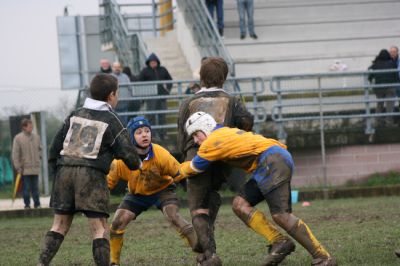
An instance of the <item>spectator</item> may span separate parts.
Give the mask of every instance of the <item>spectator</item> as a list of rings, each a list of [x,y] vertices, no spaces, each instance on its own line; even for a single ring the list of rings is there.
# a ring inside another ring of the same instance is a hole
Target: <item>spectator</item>
[[[101,59],[100,62],[100,69],[99,73],[103,73],[108,74],[112,73],[111,65],[110,64],[109,60],[105,59]]]
[[[156,54],[152,53],[146,60],[146,67],[141,70],[138,80],[143,81],[154,81],[173,80],[167,69],[161,65],[160,61]],[[167,103],[166,99],[156,99],[154,100],[148,100],[147,102],[148,110],[167,110]],[[165,114],[158,114],[149,116],[150,123],[153,125],[166,125],[166,118]],[[157,87],[157,95],[169,95],[173,84],[169,83],[167,84],[159,84]],[[162,139],[166,138],[165,137],[165,130],[159,130],[158,137]]]
[[[16,135],[13,141],[12,156],[13,163],[17,173],[21,175],[23,184],[23,196],[25,207],[25,209],[30,209],[30,196],[31,194],[34,204],[34,208],[39,208],[40,204],[38,182],[38,177],[41,167],[40,160],[41,162],[41,145],[39,136],[32,132],[33,130],[32,120],[24,118],[21,123],[21,127],[22,131]]]
[[[245,16],[247,12],[247,23],[249,34],[251,38],[256,39],[258,38],[254,30],[254,5],[253,0],[237,0],[237,4],[239,16],[240,26],[240,39],[244,39],[246,36],[246,20]]]
[[[128,102],[128,111],[131,112],[136,112],[140,109],[141,103],[141,101],[137,100],[133,100]],[[124,66],[122,72],[125,74],[129,77],[130,81],[130,82],[134,82],[138,81],[138,77],[133,74],[132,74],[131,70],[129,66]],[[131,92],[134,97],[134,92],[132,89],[134,88],[131,88],[130,92]],[[129,116],[129,120],[134,117],[135,116]]]
[[[214,9],[216,10],[217,18],[217,26],[219,33],[221,37],[224,37],[224,19],[223,0],[206,0],[206,5],[211,16],[214,20]]]
[[[133,97],[133,95],[130,87],[128,84],[131,82],[129,76],[122,72],[122,68],[120,63],[118,62],[114,62],[112,66],[112,71],[111,75],[112,75],[118,79],[119,87],[119,97],[122,98],[126,98]],[[126,112],[130,111],[130,100],[120,100],[115,110],[117,113],[122,112]],[[126,115],[123,115],[121,120],[123,121],[125,125],[126,125],[129,120],[130,117]]]
[[[397,66],[399,80],[400,80],[400,60],[398,52],[398,47],[396,46],[391,46],[389,50],[389,52],[393,61],[394,61],[396,66]],[[400,99],[400,86],[397,86],[396,91],[396,93],[399,99]],[[400,108],[400,100],[399,102],[399,110]]]
[[[384,113],[384,104],[386,107],[386,112],[391,114],[394,110],[394,100],[389,98],[394,98],[396,94],[396,87],[388,85],[384,87],[377,87],[373,89],[374,93],[375,93],[378,100],[385,99],[390,99],[383,102],[377,102],[376,113]],[[386,49],[382,49],[369,68],[371,70],[393,70],[397,68],[396,64],[392,59],[389,53]],[[398,75],[395,71],[390,73],[372,73],[368,76],[368,80],[372,83],[378,85],[383,84],[398,83],[399,79]],[[393,125],[393,116],[388,116],[385,120],[386,125]],[[378,119],[379,122],[383,120]]]

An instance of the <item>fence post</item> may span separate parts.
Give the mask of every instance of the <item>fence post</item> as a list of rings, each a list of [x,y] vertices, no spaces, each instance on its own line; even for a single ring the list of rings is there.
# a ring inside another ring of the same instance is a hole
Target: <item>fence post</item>
[[[152,0],[152,14],[153,30],[153,36],[156,37],[157,37],[157,23],[156,19],[157,5],[155,1],[156,0]]]
[[[328,198],[327,188],[328,184],[327,176],[326,155],[325,145],[324,124],[324,117],[323,119],[324,113],[323,115],[322,101],[323,97],[322,96],[321,77],[319,75],[318,79],[319,99],[319,108],[320,128],[320,138],[321,146],[322,164],[322,168],[324,184],[324,199]]]
[[[251,79],[252,83],[252,88],[253,94],[252,92],[253,97],[253,101],[254,117],[255,120],[258,119],[258,112],[257,105],[258,107],[257,96],[257,92],[256,79],[254,78]],[[255,132],[258,133],[260,132],[260,129],[258,124],[255,124],[254,129]]]
[[[372,125],[373,119],[370,117],[371,113],[371,108],[369,98],[369,84],[367,76],[364,73],[363,77],[364,83],[364,93],[365,109],[365,113],[367,117],[366,119],[366,123],[365,134],[369,135],[369,141],[372,142],[373,135],[375,132],[375,130]]]
[[[161,35],[162,36],[164,36],[166,32],[172,30],[173,28],[173,20],[172,5],[172,1],[170,0],[166,0],[159,5],[160,22],[160,26],[161,30],[160,29]]]
[[[281,83],[279,78],[278,80],[277,78],[276,83],[277,89],[276,87],[278,106],[278,140],[283,141],[281,142],[286,142],[286,139],[287,135],[284,130],[284,127],[282,119],[283,119],[282,110],[282,96]],[[271,81],[271,85],[273,88],[273,78]]]

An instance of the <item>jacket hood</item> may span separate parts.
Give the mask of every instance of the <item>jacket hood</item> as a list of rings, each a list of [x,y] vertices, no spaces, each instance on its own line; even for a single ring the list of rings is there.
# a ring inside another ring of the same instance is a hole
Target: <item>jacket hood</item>
[[[146,65],[149,66],[149,62],[152,61],[157,61],[159,67],[160,65],[160,61],[156,54],[155,53],[151,53],[146,60]]]

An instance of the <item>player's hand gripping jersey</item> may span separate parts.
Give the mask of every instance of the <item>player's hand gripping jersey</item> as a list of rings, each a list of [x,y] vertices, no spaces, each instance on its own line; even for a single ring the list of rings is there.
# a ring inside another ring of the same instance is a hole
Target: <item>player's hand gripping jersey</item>
[[[120,178],[127,181],[129,192],[133,194],[150,195],[154,194],[166,188],[174,182],[173,178],[177,175],[179,168],[179,163],[169,152],[159,145],[155,144],[151,144],[151,148],[148,156],[143,160],[141,169],[139,170],[132,171],[120,160],[114,160],[107,178],[109,188],[111,189],[115,187]]]
[[[259,155],[271,147],[276,146],[286,149],[286,145],[283,144],[276,140],[261,136],[252,132],[248,132],[235,128],[221,127],[214,130],[201,145],[195,157],[190,161],[182,163],[180,169],[180,176],[181,178],[196,174],[206,170],[211,163],[215,161],[222,161],[228,164],[242,168],[249,172],[251,172],[256,169]]]

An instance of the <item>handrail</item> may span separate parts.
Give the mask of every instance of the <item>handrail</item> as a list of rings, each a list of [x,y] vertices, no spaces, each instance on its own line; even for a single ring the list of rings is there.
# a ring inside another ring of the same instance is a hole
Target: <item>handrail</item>
[[[101,5],[104,9],[104,13],[103,17],[104,23],[100,24],[103,26],[102,31],[102,40],[104,43],[111,42],[115,45],[116,50],[119,60],[123,65],[130,66],[133,72],[134,73],[138,73],[144,65],[145,60],[148,54],[148,52],[144,42],[140,34],[136,33],[129,33],[124,20],[119,9],[120,8],[115,0],[103,0]]]
[[[194,0],[196,1],[177,0],[178,5],[183,13],[185,18],[185,22],[191,26],[195,41],[200,48],[200,52],[202,56],[218,56],[223,58],[228,64],[231,76],[235,77],[235,64],[229,52],[225,46],[219,34],[216,26],[211,16],[208,11],[204,1]]]

